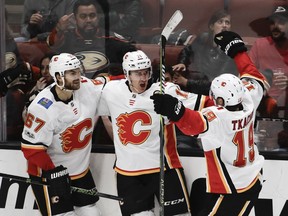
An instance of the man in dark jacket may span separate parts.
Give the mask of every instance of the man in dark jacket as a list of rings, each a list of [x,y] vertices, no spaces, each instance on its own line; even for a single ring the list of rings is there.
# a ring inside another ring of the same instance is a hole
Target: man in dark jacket
[[[47,41],[49,46],[53,49],[57,51],[72,53],[79,53],[75,56],[81,55],[81,52],[93,51],[93,55],[89,55],[90,60],[89,65],[92,63],[97,64],[101,67],[110,63],[110,67],[118,68],[119,73],[123,73],[121,67],[122,59],[125,53],[129,51],[134,51],[137,49],[122,36],[113,32],[109,32],[104,29],[99,28],[100,15],[102,11],[101,7],[95,0],[79,0],[75,2],[72,14],[62,17],[59,21],[56,27],[49,36]],[[76,29],[68,29],[69,21],[74,15],[76,23]],[[88,56],[84,54],[84,58]],[[86,67],[85,62],[84,65]]]

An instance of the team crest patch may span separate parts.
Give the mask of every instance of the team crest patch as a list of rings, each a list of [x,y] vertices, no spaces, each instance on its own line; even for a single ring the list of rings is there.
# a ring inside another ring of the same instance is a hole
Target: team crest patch
[[[202,113],[206,116],[208,121],[210,122],[217,118],[213,111],[209,110],[207,111],[204,113]]]
[[[39,103],[41,105],[47,109],[51,106],[53,102],[50,100],[46,98],[42,98],[38,101],[38,105]]]

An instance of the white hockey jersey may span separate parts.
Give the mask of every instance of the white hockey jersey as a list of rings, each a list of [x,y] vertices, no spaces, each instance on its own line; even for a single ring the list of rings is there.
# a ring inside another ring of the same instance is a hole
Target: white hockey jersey
[[[264,163],[264,157],[259,154],[257,146],[254,143],[254,134],[253,129],[256,110],[262,98],[264,89],[265,81],[263,75],[259,73],[248,57],[246,53],[241,53],[236,58],[236,62],[239,69],[241,78],[245,80],[245,84],[246,88],[242,104],[244,109],[240,111],[230,111],[223,107],[214,106],[205,108],[200,112],[186,109],[184,115],[176,124],[180,128],[183,133],[191,135],[199,134],[201,139],[207,166],[207,192],[227,194],[244,192],[253,186],[258,179],[259,175]]]
[[[124,175],[139,175],[149,173],[158,172],[160,163],[160,140],[159,136],[160,126],[160,116],[154,112],[154,107],[153,102],[149,97],[161,89],[159,83],[155,83],[143,93],[139,94],[131,92],[125,80],[111,81],[105,85],[102,94],[99,110],[99,115],[107,115],[111,116],[116,156],[116,163],[115,170]],[[173,124],[166,124],[164,150],[166,162],[166,168],[182,168],[177,151],[176,136]],[[208,98],[204,96],[201,96],[181,91],[178,86],[168,82],[165,88],[165,93],[173,95],[183,102],[186,106],[192,109],[201,109]]]
[[[44,169],[50,161],[45,158],[33,158],[34,155],[42,151],[46,151],[55,166],[62,165],[67,168],[71,176],[82,174],[88,168],[92,141],[92,133],[94,128],[96,111],[99,102],[101,91],[103,86],[101,82],[82,77],[80,89],[73,92],[73,96],[72,100],[66,103],[58,100],[52,92],[55,85],[54,83],[39,93],[28,108],[28,112],[22,135],[23,140],[21,145],[24,155],[28,161],[28,173],[35,175],[41,175],[39,168]]]

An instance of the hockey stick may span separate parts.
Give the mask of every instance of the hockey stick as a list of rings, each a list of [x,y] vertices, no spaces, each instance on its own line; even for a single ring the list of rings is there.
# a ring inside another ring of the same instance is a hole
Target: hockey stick
[[[102,193],[98,192],[96,188],[91,189],[87,189],[71,186],[71,191],[88,195],[95,196],[99,196],[99,197],[111,199],[119,201],[123,201],[123,198],[113,195]],[[29,178],[22,177],[8,174],[0,173],[0,177],[6,178],[7,179],[11,179],[16,181],[23,182],[29,184],[44,186],[48,186],[49,188],[49,184],[47,182],[34,180]]]
[[[165,50],[166,42],[172,32],[180,22],[183,18],[183,14],[180,10],[176,10],[162,31],[161,35],[160,48],[160,94],[164,94],[165,92],[164,88],[165,86]],[[160,117],[160,129],[159,133],[160,139],[160,169],[159,190],[159,212],[160,216],[164,216],[164,168],[165,164],[164,149],[164,120],[161,114]]]
[[[121,197],[120,197],[113,195],[103,193],[99,192],[98,192],[96,188],[90,189],[91,190],[76,187],[72,186],[71,187],[71,191],[77,192],[78,193],[82,193],[87,195],[98,196],[104,198],[112,199],[116,200],[121,201],[123,202],[123,198]]]

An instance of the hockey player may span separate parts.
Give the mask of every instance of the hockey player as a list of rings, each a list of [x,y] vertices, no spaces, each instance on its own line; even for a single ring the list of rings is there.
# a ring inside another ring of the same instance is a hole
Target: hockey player
[[[155,111],[160,114],[166,116],[171,120],[187,135],[199,135],[202,141],[207,167],[207,172],[206,185],[210,200],[205,203],[206,207],[200,215],[219,215],[223,216],[240,215],[248,215],[259,195],[262,185],[260,180],[264,159],[259,153],[257,147],[254,143],[254,137],[253,126],[256,110],[261,100],[266,82],[263,75],[258,71],[249,58],[246,52],[247,50],[240,36],[235,33],[226,31],[216,35],[214,40],[228,56],[233,57],[239,70],[241,80],[237,77],[231,74],[223,74],[215,78],[212,82],[210,89],[211,96],[215,102],[215,106],[205,108],[200,112],[194,111],[185,107],[178,99],[166,94],[162,95],[158,94],[153,96]]]
[[[62,54],[53,56],[49,65],[49,71],[55,82],[40,92],[36,97],[28,108],[28,112],[23,131],[21,148],[28,163],[28,173],[31,179],[39,179],[44,178],[50,186],[49,187],[43,186],[31,185],[42,215],[87,215],[99,216],[100,212],[96,205],[99,197],[70,192],[70,185],[81,188],[87,189],[91,189],[95,188],[95,184],[89,168],[92,134],[95,122],[96,110],[103,84],[95,80],[91,80],[81,76],[82,66],[80,62],[74,55],[63,53]]]
[[[153,109],[153,104],[149,97],[155,92],[160,91],[160,83],[153,83],[149,82],[152,74],[151,62],[144,52],[138,51],[129,52],[124,55],[122,65],[126,79],[108,82],[105,86],[102,93],[99,109],[99,115],[110,115],[112,120],[113,134],[116,158],[115,170],[117,174],[117,185],[118,195],[124,198],[124,204],[120,206],[122,215],[145,215],[149,216],[154,215],[153,211],[154,205],[154,194],[159,198],[159,164],[160,140],[159,136],[160,124],[160,119]],[[167,124],[166,126],[164,153],[165,151],[165,216],[174,215],[190,215],[189,210],[189,202],[183,169],[178,154],[174,128],[173,124]],[[166,83],[165,91],[181,100],[188,106],[194,109],[199,109],[203,107],[208,98],[204,96],[198,97],[194,94],[188,93],[181,91],[179,87],[172,83]]]

